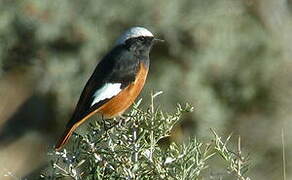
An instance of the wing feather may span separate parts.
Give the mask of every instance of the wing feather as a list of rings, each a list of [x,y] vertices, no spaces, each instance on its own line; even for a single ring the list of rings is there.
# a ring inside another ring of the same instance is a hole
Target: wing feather
[[[123,46],[117,46],[103,58],[97,66],[89,80],[87,82],[82,92],[73,114],[69,122],[67,123],[66,130],[56,146],[56,149],[60,149],[67,141],[75,129],[81,124],[88,118],[94,114],[95,114],[99,107],[100,107],[125,88],[130,84],[134,82],[136,75],[138,71],[139,63],[138,59],[129,51]]]

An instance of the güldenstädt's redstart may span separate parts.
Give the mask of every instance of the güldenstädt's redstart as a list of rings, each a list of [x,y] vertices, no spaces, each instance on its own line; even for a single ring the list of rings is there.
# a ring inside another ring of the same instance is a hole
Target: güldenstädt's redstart
[[[60,150],[70,137],[76,128],[79,126],[95,113],[101,114],[105,118],[113,118],[120,115],[132,105],[134,101],[140,93],[144,85],[147,75],[149,67],[149,53],[155,41],[162,41],[155,38],[151,32],[142,27],[133,27],[128,30],[117,40],[115,45],[111,51],[99,62],[96,68],[84,87],[74,112],[66,127],[66,129],[63,135],[55,146],[56,150]]]

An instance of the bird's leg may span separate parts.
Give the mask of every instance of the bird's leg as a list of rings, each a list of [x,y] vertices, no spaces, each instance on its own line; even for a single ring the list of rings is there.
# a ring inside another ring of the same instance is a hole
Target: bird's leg
[[[108,133],[109,130],[113,128],[113,127],[119,125],[117,126],[121,126],[123,122],[127,121],[130,118],[126,115],[127,116],[119,115],[119,117],[116,117],[112,118],[112,121],[110,121],[114,123],[110,123],[107,127],[107,123],[106,120],[102,114],[102,117],[103,127],[106,133]]]
[[[117,125],[119,121],[118,122],[117,118],[113,117],[115,118],[112,118],[112,120],[113,124],[112,122],[108,128],[108,130],[112,129],[113,127]]]
[[[118,121],[117,125],[118,124],[120,126],[122,126],[122,123],[125,122],[130,119],[130,116],[128,115],[120,115]]]
[[[104,125],[102,125],[105,132],[107,134],[109,130],[113,128],[117,123],[116,118],[111,119],[113,120],[113,123],[111,123],[107,124],[107,120],[102,114],[102,124]]]
[[[119,116],[121,120],[125,120],[126,121],[132,118],[134,116],[131,114],[124,114]]]
[[[123,114],[119,115],[121,121],[122,120],[126,120],[127,118],[127,116],[125,115],[121,115]]]
[[[104,131],[107,132],[106,119],[105,121],[104,115],[101,115],[102,122]]]
[[[113,127],[111,125],[107,126],[106,117],[105,119],[104,115],[102,115],[102,119],[104,132],[108,137],[109,130]]]

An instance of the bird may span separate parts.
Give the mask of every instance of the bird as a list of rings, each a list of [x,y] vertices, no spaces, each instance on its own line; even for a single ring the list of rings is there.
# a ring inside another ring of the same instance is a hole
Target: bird
[[[113,47],[99,62],[91,76],[87,82],[81,94],[71,118],[67,124],[63,134],[55,146],[55,150],[58,151],[62,149],[76,129],[89,118],[95,114],[101,114],[103,118],[108,119],[114,118],[120,116],[132,105],[144,86],[147,76],[150,62],[149,55],[153,45],[157,42],[164,41],[157,38],[148,30],[144,27],[132,27],[125,31],[117,40]]]

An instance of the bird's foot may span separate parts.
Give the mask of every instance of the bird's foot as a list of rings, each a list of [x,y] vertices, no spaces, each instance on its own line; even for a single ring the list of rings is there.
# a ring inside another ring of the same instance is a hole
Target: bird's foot
[[[117,117],[118,123],[119,124],[117,125],[122,126],[122,124],[128,121],[131,117],[129,114],[124,114],[126,115],[120,115],[118,119]]]

